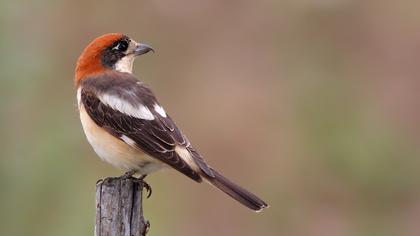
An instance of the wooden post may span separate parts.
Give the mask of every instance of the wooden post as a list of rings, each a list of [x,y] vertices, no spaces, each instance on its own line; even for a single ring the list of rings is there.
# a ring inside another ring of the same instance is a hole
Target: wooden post
[[[96,188],[96,215],[95,236],[142,236],[146,235],[149,225],[148,221],[143,218],[142,203],[143,181],[132,178],[127,179],[109,178],[105,178],[107,179],[98,181]]]

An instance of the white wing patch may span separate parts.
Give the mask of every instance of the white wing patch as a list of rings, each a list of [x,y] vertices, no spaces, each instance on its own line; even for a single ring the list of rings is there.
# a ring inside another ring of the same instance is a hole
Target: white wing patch
[[[122,135],[121,138],[124,142],[133,147],[136,145],[136,142],[130,138],[125,135]]]
[[[166,119],[167,116],[165,111],[162,106],[158,105],[160,104],[155,103],[154,105],[154,109],[157,113],[163,117],[165,117]]]
[[[142,119],[147,120],[154,120],[154,116],[151,111],[147,107],[142,104],[137,104],[139,105],[135,106],[117,96],[108,94],[104,94],[99,96],[99,99],[105,104],[109,106],[115,110],[117,110],[125,114],[133,117]]]
[[[190,167],[194,170],[198,172],[200,170],[197,164],[191,154],[185,147],[177,145],[175,148],[175,151],[181,159],[187,163],[189,167]]]

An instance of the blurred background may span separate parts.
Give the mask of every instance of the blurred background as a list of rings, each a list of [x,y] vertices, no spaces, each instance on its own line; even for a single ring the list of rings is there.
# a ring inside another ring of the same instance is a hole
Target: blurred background
[[[78,116],[73,78],[75,63],[82,50],[94,38],[107,32],[123,32],[135,39],[152,45],[157,52],[140,57],[135,63],[134,73],[153,87],[167,110],[210,164],[232,179],[256,193],[271,204],[271,208],[256,215],[207,185],[200,185],[172,170],[165,170],[148,177],[148,181],[153,187],[153,197],[144,201],[145,214],[151,223],[150,235],[307,235],[315,236],[388,235],[420,235],[420,78],[420,3],[412,1],[333,0],[194,1],[190,0],[116,1],[45,1],[1,0],[0,5],[0,106],[0,235],[27,235],[42,236],[93,235],[95,183],[99,178],[118,175],[122,172],[101,161],[94,153],[85,139]]]

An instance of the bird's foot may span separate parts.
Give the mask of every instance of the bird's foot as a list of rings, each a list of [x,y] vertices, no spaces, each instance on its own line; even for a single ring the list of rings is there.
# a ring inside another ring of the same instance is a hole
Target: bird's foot
[[[145,175],[143,175],[138,178],[133,177],[133,175],[137,172],[134,170],[130,170],[132,171],[128,171],[122,175],[118,177],[108,177],[102,180],[103,179],[98,180],[97,183],[108,180],[123,180],[130,179],[130,178],[135,181],[140,183],[141,182],[144,189],[146,189],[147,193],[146,198],[148,198],[150,197],[152,193],[152,189],[151,186],[143,179],[147,176]]]
[[[117,177],[107,177],[104,179],[102,179],[98,180],[96,184],[100,183],[101,182],[115,180],[124,180],[128,179],[133,178],[132,175],[133,175],[137,172],[134,170],[130,170],[132,171],[128,171],[122,175]]]
[[[132,178],[132,176],[138,171],[134,170],[129,170],[131,171],[128,171],[122,175],[116,178],[124,180],[127,179]]]
[[[148,175],[143,175],[136,179],[137,181],[142,183],[143,184],[143,188],[145,188],[147,192],[146,198],[149,198],[150,197],[152,193],[152,189],[151,186],[143,179]]]

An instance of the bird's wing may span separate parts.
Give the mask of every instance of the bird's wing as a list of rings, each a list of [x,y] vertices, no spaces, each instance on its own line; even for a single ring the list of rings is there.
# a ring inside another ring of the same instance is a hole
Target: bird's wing
[[[159,103],[149,87],[137,80],[132,74],[116,72],[110,72],[88,78],[81,83],[80,101],[91,118],[97,125],[105,129],[111,134],[131,146],[140,149],[149,155],[169,165],[198,182],[201,182],[200,171],[211,177],[215,177],[213,171],[204,161],[198,152],[193,148],[188,140],[181,132]]]

